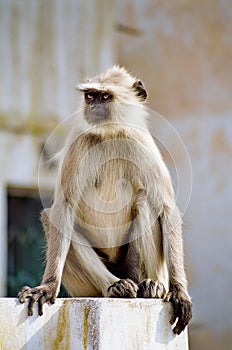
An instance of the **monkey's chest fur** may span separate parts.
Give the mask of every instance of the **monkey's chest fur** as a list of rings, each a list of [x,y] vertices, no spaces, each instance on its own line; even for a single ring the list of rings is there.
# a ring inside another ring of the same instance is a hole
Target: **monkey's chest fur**
[[[75,213],[75,225],[92,247],[97,249],[98,254],[102,254],[102,258],[106,264],[115,263],[122,259],[126,252],[120,247],[129,243],[130,237],[130,230],[137,216],[142,214],[138,209],[138,201],[140,204],[140,210],[149,200],[149,194],[151,185],[154,181],[153,174],[154,165],[150,159],[150,154],[140,141],[135,138],[134,131],[132,136],[127,132],[118,129],[113,138],[102,137],[97,134],[89,134],[83,135],[72,143],[64,159],[63,164],[61,182],[62,188],[67,200],[73,208]],[[72,164],[72,167],[66,167],[65,164]]]
[[[136,178],[128,177],[128,167],[136,174],[136,169],[133,169],[133,165],[128,165],[126,160],[115,159],[107,161],[105,164],[100,164],[98,169],[93,177],[85,178],[86,182],[83,186],[83,190],[80,195],[76,213],[76,218],[83,230],[85,236],[91,244],[101,250],[110,257],[110,261],[114,261],[118,255],[115,248],[126,243],[129,234],[129,230],[133,220],[133,206],[136,200],[136,193],[138,190],[138,182],[136,185]]]

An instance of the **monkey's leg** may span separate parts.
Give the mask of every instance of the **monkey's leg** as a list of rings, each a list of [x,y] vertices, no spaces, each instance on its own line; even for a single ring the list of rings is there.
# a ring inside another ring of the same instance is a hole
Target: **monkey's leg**
[[[128,250],[125,262],[124,270],[131,279],[138,284],[137,297],[144,298],[165,298],[166,292],[163,284],[156,279],[148,278],[146,277],[157,277],[153,270],[151,275],[151,268],[147,270],[147,264],[154,265],[158,265],[153,256],[159,254],[159,252],[155,252],[151,247],[155,247],[154,236],[151,231],[150,212],[147,201],[147,195],[145,190],[140,183],[136,195],[136,199],[132,208],[132,224],[130,229],[129,238]],[[158,222],[156,225],[159,226]]]
[[[122,266],[119,271],[121,276],[125,277],[124,278],[115,283],[108,288],[108,296],[111,297],[133,298],[137,297],[138,286],[140,271],[140,260],[134,244],[129,242],[128,247],[127,253],[124,264]]]
[[[23,287],[18,294],[19,300],[23,304],[29,297],[28,312],[29,316],[33,315],[33,307],[36,302],[38,302],[38,309],[39,315],[43,315],[43,304],[46,302],[54,303],[59,292],[61,281],[62,272],[68,251],[70,246],[70,242],[73,230],[73,216],[71,211],[65,203],[60,203],[57,205],[54,204],[50,211],[49,217],[50,221],[49,225],[46,215],[42,214],[42,220],[46,220],[43,223],[47,238],[47,259],[45,271],[41,285],[34,288],[31,288],[27,286]]]
[[[89,244],[89,243],[79,232],[72,244],[75,255],[75,260],[78,264],[79,269],[83,274],[91,283],[95,288],[95,289],[100,291],[101,295],[108,297],[127,297],[129,298],[136,297],[137,293],[137,286],[134,282],[129,279],[120,279],[112,274],[107,268],[94,250]],[[77,285],[76,288],[78,296],[78,290],[82,287]],[[70,265],[69,261],[67,259],[67,264]],[[65,286],[66,286],[66,281],[63,281]]]
[[[180,334],[189,322],[192,317],[192,304],[187,289],[187,282],[184,267],[183,247],[182,232],[182,228],[181,226],[182,222],[180,214],[177,207],[170,207],[165,204],[161,219],[163,239],[164,256],[168,266],[169,274],[169,291],[165,300],[172,302],[174,314],[170,322],[174,324],[177,319],[177,322],[173,330],[175,334]]]
[[[164,285],[159,281],[153,269],[153,274],[149,273],[148,275],[147,266],[147,260],[152,256],[148,252],[150,246],[154,246],[153,235],[148,233],[141,237],[137,238],[138,230],[142,230],[140,231],[143,232],[143,225],[146,221],[143,216],[137,218],[136,222],[133,222],[131,234],[131,242],[129,243],[128,252],[126,257],[124,270],[129,278],[131,278],[134,282],[138,283],[137,297],[142,298],[164,298],[166,295],[166,291]],[[149,261],[150,265],[157,265],[154,256],[155,252],[152,250],[153,260]],[[145,261],[143,261],[142,257],[145,257]],[[149,276],[154,278],[146,278]]]

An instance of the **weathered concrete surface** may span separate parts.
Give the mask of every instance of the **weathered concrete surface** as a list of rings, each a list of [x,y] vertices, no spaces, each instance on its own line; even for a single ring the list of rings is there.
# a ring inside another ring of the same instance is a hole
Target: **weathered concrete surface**
[[[26,306],[19,303],[17,299],[9,298],[2,298],[0,301],[0,350],[13,350],[17,349],[28,350],[52,349],[99,350],[124,350],[150,350],[168,350],[172,349],[179,350],[188,350],[187,330],[179,336],[174,336],[169,322],[171,314],[171,305],[167,304],[160,300],[118,299],[96,298],[83,298],[57,299],[55,305],[45,305],[43,317],[39,317],[36,310],[33,317],[28,317]]]

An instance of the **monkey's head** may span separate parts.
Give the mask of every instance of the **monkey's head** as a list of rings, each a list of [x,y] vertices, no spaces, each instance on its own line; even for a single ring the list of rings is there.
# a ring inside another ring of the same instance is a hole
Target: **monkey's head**
[[[104,73],[86,81],[85,83],[78,85],[78,89],[84,93],[82,104],[82,107],[84,111],[84,117],[89,124],[94,125],[101,123],[112,122],[133,122],[131,114],[135,113],[135,107],[138,115],[142,110],[141,117],[144,121],[144,110],[143,103],[147,97],[147,92],[142,82],[131,75],[123,68],[117,66],[113,66]],[[139,117],[134,115],[135,119]]]

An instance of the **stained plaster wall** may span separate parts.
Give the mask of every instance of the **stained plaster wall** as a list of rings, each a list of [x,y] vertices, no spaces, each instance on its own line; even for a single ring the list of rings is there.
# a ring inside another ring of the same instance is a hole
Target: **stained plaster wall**
[[[27,312],[27,308],[25,304],[21,305],[17,299],[9,298],[1,298],[0,303],[0,346],[2,350],[14,350],[19,348],[25,350],[49,350],[53,349],[68,350],[104,350],[108,349],[115,350],[144,350],[188,350],[188,340],[187,329],[178,336],[174,335],[169,321],[170,319],[172,310],[171,305],[160,300],[148,299],[144,300],[138,299],[93,298],[71,298],[65,299],[59,298],[54,305],[45,304],[44,309],[44,315],[39,318],[36,311],[33,316],[28,319]],[[7,313],[10,315],[6,318]]]

